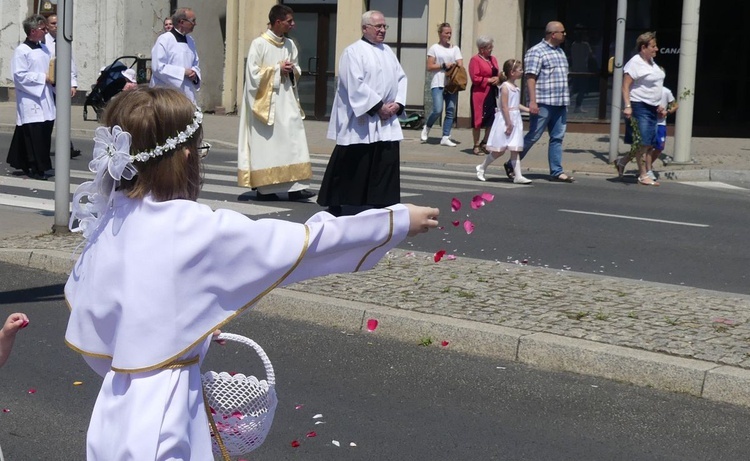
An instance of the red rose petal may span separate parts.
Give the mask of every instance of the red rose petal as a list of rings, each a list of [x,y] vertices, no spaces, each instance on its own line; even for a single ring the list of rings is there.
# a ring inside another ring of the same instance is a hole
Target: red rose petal
[[[306,434],[306,437],[311,438],[315,437],[317,436],[316,432],[312,431]]]
[[[451,211],[454,212],[460,210],[461,206],[462,206],[461,201],[456,198],[453,198],[451,201]]]
[[[35,394],[37,392],[36,389],[32,388],[27,391],[30,394]]]
[[[29,325],[29,321],[28,320],[24,320],[22,324],[19,328],[22,329],[28,326]]]
[[[442,341],[441,344],[442,347],[447,347],[449,344],[449,342],[447,341]]]
[[[485,192],[480,194],[481,198],[487,202],[491,202],[494,200],[495,196],[492,194]]]
[[[304,407],[304,404],[299,404],[295,406],[295,410],[298,410]]]
[[[2,411],[5,413],[7,413],[11,411],[10,409],[6,408],[5,407]]]
[[[446,253],[446,251],[444,250],[439,250],[439,251],[435,253],[433,258],[436,263],[440,261]]]
[[[368,319],[367,324],[367,330],[371,332],[375,330],[378,326],[378,320],[374,319]]]
[[[244,416],[244,414],[238,411],[236,411],[232,413],[231,416],[236,417],[242,419]]]
[[[464,228],[467,233],[467,234],[471,234],[474,230],[475,226],[474,225],[471,221],[468,220],[464,222]]]
[[[291,446],[294,448],[296,448],[300,446],[300,442],[296,440],[294,440],[291,442]]]
[[[452,224],[454,227],[458,227],[460,225],[460,221],[458,220],[454,221],[452,221]]]
[[[480,208],[485,205],[485,201],[483,199],[480,195],[477,195],[472,198],[471,204],[471,208],[476,210]]]

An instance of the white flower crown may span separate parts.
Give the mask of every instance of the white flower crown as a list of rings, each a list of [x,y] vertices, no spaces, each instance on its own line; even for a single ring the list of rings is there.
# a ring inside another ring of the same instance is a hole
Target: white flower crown
[[[130,133],[122,130],[120,126],[107,127],[101,126],[96,128],[94,140],[93,159],[89,164],[89,170],[95,174],[94,180],[85,182],[78,186],[73,196],[72,209],[69,225],[71,232],[82,232],[87,240],[100,225],[107,210],[112,204],[112,195],[120,181],[132,179],[138,172],[132,162],[144,162],[172,151],[191,138],[202,124],[203,115],[200,109],[196,107],[191,124],[174,137],[170,137],[162,144],[150,150],[130,154],[131,138]]]

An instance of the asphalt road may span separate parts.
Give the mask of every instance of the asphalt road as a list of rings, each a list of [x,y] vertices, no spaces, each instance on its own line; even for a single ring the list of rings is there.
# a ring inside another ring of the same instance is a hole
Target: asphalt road
[[[746,432],[750,419],[750,410],[679,395],[564,373],[550,373],[517,364],[457,354],[439,345],[440,337],[427,347],[419,345],[420,337],[407,344],[381,338],[376,330],[370,333],[336,331],[308,323],[290,322],[252,312],[238,319],[225,330],[255,338],[265,349],[275,366],[280,402],[268,441],[248,458],[255,460],[538,460],[746,460],[750,447]],[[0,407],[9,411],[0,413],[0,441],[7,460],[83,460],[86,425],[101,380],[62,342],[68,311],[60,293],[66,277],[0,263],[0,317],[21,309],[30,316],[30,326],[21,332],[9,363],[0,371]],[[213,347],[203,369],[263,374],[246,350],[233,346]],[[293,440],[301,442],[298,448],[290,446]]]
[[[528,264],[566,270],[745,294],[750,294],[750,247],[746,243],[746,234],[750,224],[750,217],[742,211],[750,208],[750,190],[705,188],[665,180],[659,188],[642,187],[632,182],[615,181],[599,176],[580,176],[574,185],[547,182],[546,176],[526,175],[536,180],[533,186],[507,188],[499,162],[490,169],[488,184],[475,181],[471,167],[405,164],[402,174],[402,189],[414,195],[404,197],[404,201],[437,206],[442,210],[441,221],[444,228],[401,245],[428,253],[442,249],[457,255],[505,262],[526,260]],[[302,222],[323,208],[314,203],[261,202],[282,209],[267,216]],[[206,161],[207,165],[231,170],[236,159],[234,151],[214,148]],[[473,195],[485,191],[495,194],[495,200],[479,210],[469,207]],[[206,192],[201,197],[218,200],[254,201],[254,193],[228,196]],[[468,219],[475,223],[475,230],[470,236],[460,227],[452,227],[451,221]],[[90,156],[92,141],[75,140],[75,145]],[[11,135],[0,133],[0,152],[7,150]],[[451,200],[454,196],[462,201],[463,206],[459,212],[450,212]],[[77,169],[86,169],[86,160],[82,157],[72,161]],[[322,165],[314,169],[314,188],[322,176]],[[463,191],[459,193],[444,191],[450,189]]]

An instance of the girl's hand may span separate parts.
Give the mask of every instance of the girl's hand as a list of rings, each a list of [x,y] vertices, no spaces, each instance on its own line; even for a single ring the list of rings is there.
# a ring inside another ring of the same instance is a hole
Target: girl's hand
[[[425,233],[430,229],[435,229],[438,225],[437,217],[439,216],[439,209],[435,208],[418,206],[410,204],[405,204],[409,212],[410,220],[408,236],[412,237],[420,233]]]
[[[505,133],[506,135],[510,135],[512,133],[513,129],[513,125],[509,124],[506,124],[506,128]]]

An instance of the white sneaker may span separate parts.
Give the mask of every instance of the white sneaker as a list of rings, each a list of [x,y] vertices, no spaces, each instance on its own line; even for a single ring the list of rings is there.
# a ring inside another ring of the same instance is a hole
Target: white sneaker
[[[483,182],[486,181],[485,176],[485,170],[481,164],[476,166],[476,173],[478,180],[483,181]]]
[[[451,140],[449,136],[444,136],[441,138],[440,145],[445,146],[451,147],[455,147],[457,144]]]
[[[522,176],[515,176],[513,180],[514,184],[531,184],[532,182],[531,180]]]
[[[422,130],[421,133],[420,138],[422,142],[426,142],[428,139],[428,137],[430,129],[431,128],[426,125],[425,125]]]
[[[648,177],[654,181],[658,180],[657,179],[656,175],[652,172],[654,171],[649,170],[646,174]]]

